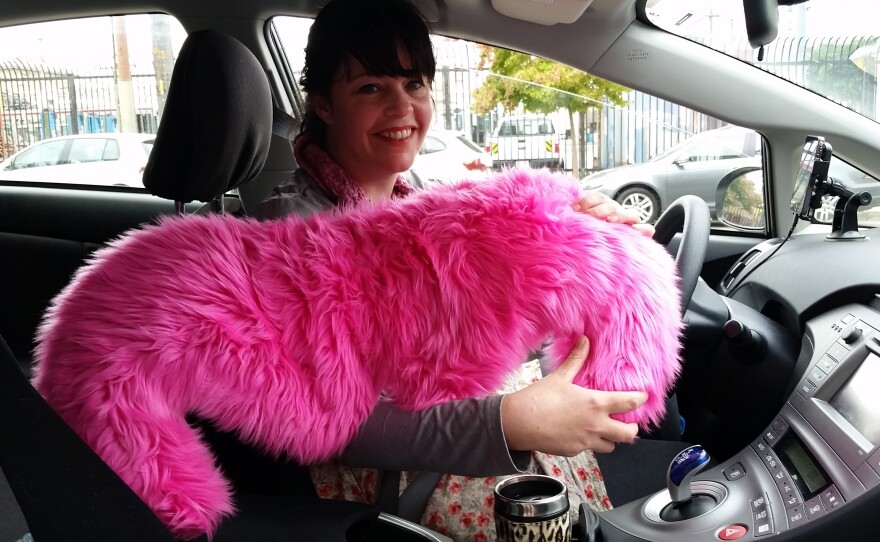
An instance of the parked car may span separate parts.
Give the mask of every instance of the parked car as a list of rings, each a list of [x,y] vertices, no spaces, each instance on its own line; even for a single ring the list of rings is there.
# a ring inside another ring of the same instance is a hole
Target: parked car
[[[743,223],[719,209],[719,221],[698,220],[676,233],[675,222],[658,239],[680,255],[679,271],[693,283],[692,294],[667,310],[683,312],[682,371],[674,390],[683,422],[665,443],[648,431],[636,444],[597,456],[613,508],[584,516],[598,539],[623,542],[706,542],[724,540],[791,542],[876,540],[880,519],[880,404],[876,390],[880,375],[880,233],[880,219],[867,208],[849,237],[829,237],[832,228],[795,220],[790,205],[806,135],[823,135],[833,146],[832,163],[848,163],[858,181],[872,187],[880,176],[876,30],[880,4],[875,0],[826,0],[747,2],[736,0],[597,0],[578,2],[419,0],[436,33],[450,40],[461,37],[554,60],[633,89],[650,105],[628,119],[608,113],[594,132],[597,145],[622,145],[641,131],[710,116],[756,133],[754,157],[741,153],[761,167],[744,174],[736,186],[762,215]],[[147,507],[54,415],[9,360],[0,360],[0,404],[0,475],[10,482],[0,512],[0,527],[24,527],[9,538],[47,542],[74,540],[171,540],[170,534]],[[65,286],[90,253],[127,231],[184,209],[144,191],[83,188],[76,178],[50,166],[38,182],[0,180],[0,284],[5,288],[0,310],[0,333],[25,371],[33,356],[35,332],[51,299]],[[271,85],[273,105],[301,118],[303,102],[292,67],[311,18],[325,1],[211,0],[32,0],[5,3],[0,28],[1,61],[27,41],[26,54],[57,39],[56,52],[76,48],[81,65],[94,54],[82,46],[93,37],[117,59],[110,34],[91,31],[93,22],[106,30],[144,25],[128,35],[129,52],[157,50],[171,60],[173,39],[159,32],[171,19],[183,34],[209,28],[235,37],[254,53]],[[339,502],[306,498],[277,505],[292,471],[256,450],[237,463],[218,453],[218,462],[235,481],[237,516],[224,520],[221,530],[243,517],[239,536],[216,537],[217,541],[267,539],[273,528],[296,540],[344,540],[347,524],[354,536],[376,526],[376,514],[356,524],[338,520]],[[272,136],[269,160],[254,180],[237,187],[246,211],[296,168],[288,140]],[[672,442],[676,447],[698,442],[714,460],[676,475],[696,498],[675,502],[663,484],[669,462],[650,446]],[[27,123],[47,100],[16,82],[25,71],[4,64],[0,72],[3,118]],[[464,70],[442,64],[434,89],[438,110],[452,111],[469,100],[466,92],[453,92],[453,82],[477,73],[475,61]],[[363,540],[438,540],[400,526],[398,531],[367,534]],[[54,108],[83,81],[65,72]],[[649,494],[626,493],[630,481],[660,480]],[[279,33],[281,19],[302,19],[305,32]],[[134,85],[159,93],[166,81],[158,69],[150,85]],[[28,73],[46,89],[57,81],[34,70]],[[8,139],[20,126],[6,122],[0,136]],[[199,310],[200,299],[183,299],[178,306]],[[238,342],[247,344],[247,330],[234,329]],[[161,124],[182,114],[166,108]],[[466,54],[477,50],[474,45],[455,43]],[[54,26],[20,24],[59,22],[70,34]],[[203,394],[221,396],[207,381]],[[27,518],[14,518],[17,501]],[[210,268],[210,248],[204,247],[206,268]],[[606,469],[617,461],[623,472]]]
[[[713,213],[716,188],[721,178],[732,169],[749,165],[761,166],[761,139],[754,131],[734,126],[729,126],[700,133],[668,149],[645,163],[617,167],[598,172],[583,178],[580,183],[584,190],[595,190],[610,196],[627,208],[636,209],[642,222],[654,223],[670,202],[686,194],[694,194],[705,200]]]
[[[60,182],[90,185],[144,187],[141,178],[156,135],[151,134],[131,133],[96,133],[54,137],[39,141],[12,155],[0,164],[0,180],[17,181]]]
[[[493,158],[485,152],[464,133],[450,130],[429,130],[412,167],[411,171],[424,184],[438,183],[447,184],[485,172],[493,167]]]

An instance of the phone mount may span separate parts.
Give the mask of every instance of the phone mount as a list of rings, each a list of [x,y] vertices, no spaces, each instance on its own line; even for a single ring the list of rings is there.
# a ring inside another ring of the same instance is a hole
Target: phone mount
[[[837,196],[838,200],[835,207],[832,224],[832,231],[826,238],[833,241],[852,240],[864,240],[867,236],[859,231],[858,220],[858,208],[871,204],[872,196],[867,192],[852,192],[846,186],[830,177],[826,177],[817,181],[810,206],[815,209],[821,207],[821,197],[826,196]]]

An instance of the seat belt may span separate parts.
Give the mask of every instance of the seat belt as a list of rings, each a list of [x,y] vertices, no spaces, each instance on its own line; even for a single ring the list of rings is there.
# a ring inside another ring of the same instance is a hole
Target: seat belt
[[[35,542],[31,533],[23,512],[1,467],[0,470],[0,542]]]
[[[416,524],[419,524],[430,497],[443,475],[439,473],[424,471],[418,473],[402,493],[399,492],[400,476],[400,471],[383,471],[382,479],[379,490],[378,505],[381,511],[398,517]]]

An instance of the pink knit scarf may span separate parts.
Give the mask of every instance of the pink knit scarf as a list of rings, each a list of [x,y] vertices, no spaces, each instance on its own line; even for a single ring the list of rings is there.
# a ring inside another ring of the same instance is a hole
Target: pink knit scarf
[[[298,165],[302,168],[326,190],[328,194],[336,199],[338,207],[355,207],[368,198],[363,190],[342,167],[337,164],[321,147],[317,140],[305,134],[300,134],[294,141],[294,155]],[[392,199],[401,198],[410,195],[413,191],[402,176],[398,174],[392,193]]]

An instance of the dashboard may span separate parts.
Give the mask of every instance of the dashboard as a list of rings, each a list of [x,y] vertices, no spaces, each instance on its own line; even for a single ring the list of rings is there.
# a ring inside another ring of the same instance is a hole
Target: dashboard
[[[861,240],[831,240],[824,234],[794,235],[786,241],[770,239],[744,254],[730,269],[714,294],[701,293],[689,309],[689,328],[721,326],[725,331],[707,369],[705,382],[715,382],[725,374],[740,385],[746,381],[748,390],[737,394],[762,407],[750,414],[749,438],[712,469],[697,474],[692,485],[695,494],[710,495],[717,503],[710,511],[683,521],[664,521],[659,511],[672,504],[667,490],[602,514],[604,540],[617,540],[823,540],[836,531],[804,529],[856,510],[864,517],[875,515],[880,493],[880,291],[880,238],[873,240],[870,232]],[[718,394],[718,389],[707,389],[705,395]],[[775,403],[765,395],[775,395],[780,399]],[[745,402],[730,410],[741,411]]]

